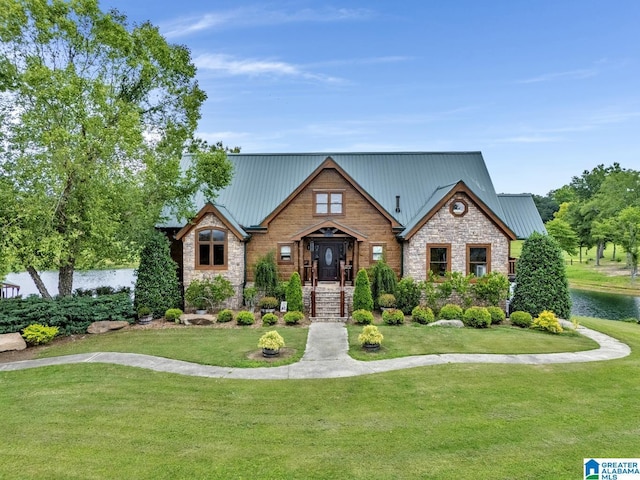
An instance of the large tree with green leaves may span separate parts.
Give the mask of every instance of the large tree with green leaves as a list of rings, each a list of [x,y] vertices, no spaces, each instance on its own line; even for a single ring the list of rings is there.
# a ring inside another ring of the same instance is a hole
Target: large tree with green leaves
[[[523,244],[522,253],[517,265],[516,284],[512,305],[514,310],[526,311],[535,317],[544,310],[550,310],[560,317],[566,319],[570,319],[571,302],[566,275],[564,262],[560,248],[555,240],[551,236],[534,233]]]
[[[59,295],[70,295],[74,269],[97,265],[103,259],[121,260],[134,257],[146,232],[158,221],[163,207],[169,206],[180,218],[190,212],[189,197],[200,187],[210,195],[230,181],[231,169],[224,150],[193,139],[205,94],[194,79],[196,71],[186,47],[169,44],[152,24],[130,25],[123,14],[116,11],[102,12],[96,0],[3,0],[0,10],[0,180],[4,205],[0,211],[0,249],[16,266],[27,269],[44,297],[50,297],[39,276],[40,269],[59,269]],[[193,167],[184,173],[180,169],[180,160],[186,149],[193,153]]]

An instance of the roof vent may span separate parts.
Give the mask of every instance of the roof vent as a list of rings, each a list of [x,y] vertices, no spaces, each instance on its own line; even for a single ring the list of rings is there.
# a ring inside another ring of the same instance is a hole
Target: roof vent
[[[398,213],[401,211],[400,206],[400,196],[398,195],[396,195],[396,203],[395,212]]]

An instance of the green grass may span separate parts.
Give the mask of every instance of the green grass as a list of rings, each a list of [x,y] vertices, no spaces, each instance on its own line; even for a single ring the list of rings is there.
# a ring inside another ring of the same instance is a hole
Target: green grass
[[[364,352],[357,340],[358,335],[362,330],[362,326],[348,325],[349,335],[350,355],[359,360],[375,360],[415,355],[450,353],[497,353],[501,354],[569,352],[594,349],[598,347],[597,343],[573,331],[567,330],[558,336],[544,332],[507,326],[494,326],[488,329],[431,327],[413,323],[399,326],[377,325],[384,337],[380,351],[374,352]]]
[[[190,327],[188,328],[121,331],[99,335],[85,335],[81,340],[53,345],[40,351],[38,357],[46,357],[93,352],[121,352],[145,354],[210,365],[233,367],[277,366],[296,362],[302,357],[306,344],[308,329],[293,327],[271,327],[228,329],[201,327]],[[290,357],[277,361],[253,360],[248,358],[248,354],[259,350],[257,344],[260,336],[266,332],[275,329],[283,336],[287,348],[295,348],[295,353]]]
[[[0,373],[0,409],[2,413],[0,479],[98,479],[109,478],[168,479],[252,478],[269,479],[476,479],[481,478],[555,480],[582,478],[583,457],[637,457],[640,426],[637,414],[640,395],[640,325],[592,319],[580,319],[583,324],[623,340],[633,348],[630,356],[619,360],[578,364],[540,365],[440,365],[345,379],[269,381],[254,381],[196,378],[120,366],[93,364],[67,365]]]

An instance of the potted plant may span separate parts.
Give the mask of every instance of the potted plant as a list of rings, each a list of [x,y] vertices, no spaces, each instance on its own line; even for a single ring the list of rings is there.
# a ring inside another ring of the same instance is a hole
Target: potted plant
[[[358,335],[358,340],[360,344],[365,350],[374,351],[379,349],[383,339],[383,335],[379,331],[378,327],[374,325],[366,325],[363,329],[362,333]]]
[[[148,324],[152,321],[152,312],[150,308],[146,306],[141,306],[138,310],[138,323],[143,325]]]
[[[396,299],[394,295],[392,294],[386,293],[381,295],[380,295],[378,299],[378,303],[382,311],[396,307]]]
[[[275,297],[267,296],[260,299],[259,303],[259,307],[262,315],[269,313],[274,313],[276,308],[278,307],[278,301]]]
[[[260,348],[262,348],[262,352],[263,356],[268,358],[273,357],[278,355],[281,347],[285,345],[284,339],[276,330],[267,332],[259,339],[258,346]]]

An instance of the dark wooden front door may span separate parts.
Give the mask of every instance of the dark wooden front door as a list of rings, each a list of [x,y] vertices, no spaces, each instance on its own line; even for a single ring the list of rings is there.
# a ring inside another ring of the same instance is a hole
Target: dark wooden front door
[[[325,243],[320,243],[319,247],[318,270],[319,268],[318,277],[318,281],[333,281],[338,280],[340,252],[340,243],[332,242]]]

